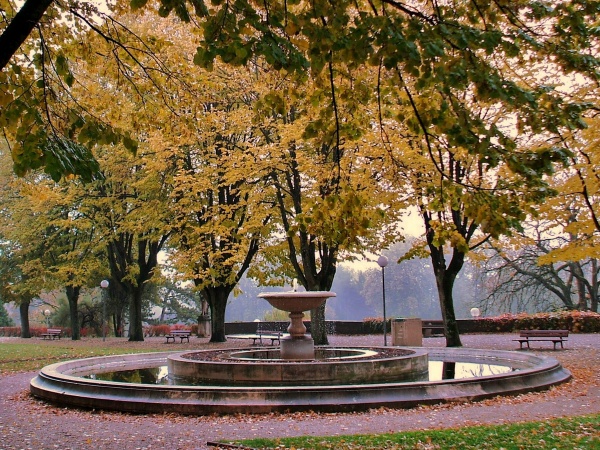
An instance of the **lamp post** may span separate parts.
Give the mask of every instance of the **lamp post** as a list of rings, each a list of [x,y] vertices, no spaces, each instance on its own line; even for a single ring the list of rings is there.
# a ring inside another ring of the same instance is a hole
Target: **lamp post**
[[[386,309],[385,286],[385,268],[388,264],[388,258],[382,254],[377,261],[378,265],[382,268],[382,288],[383,310],[383,324],[384,342],[384,346],[387,346],[387,326]]]
[[[49,309],[45,309],[47,310],[44,310],[44,314],[46,321],[47,328],[49,328],[50,324],[49,319],[49,317],[51,313]]]
[[[105,320],[106,322],[106,295],[107,289],[109,285],[109,281],[107,280],[102,280],[100,284],[100,286],[102,290],[102,332],[103,342],[105,341],[106,337]]]

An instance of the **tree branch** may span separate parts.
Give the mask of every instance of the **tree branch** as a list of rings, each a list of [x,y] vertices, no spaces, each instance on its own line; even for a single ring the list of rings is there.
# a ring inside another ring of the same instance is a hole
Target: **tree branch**
[[[11,21],[0,37],[0,70],[3,70],[10,60],[40,21],[47,9],[55,0],[26,0],[24,4]]]

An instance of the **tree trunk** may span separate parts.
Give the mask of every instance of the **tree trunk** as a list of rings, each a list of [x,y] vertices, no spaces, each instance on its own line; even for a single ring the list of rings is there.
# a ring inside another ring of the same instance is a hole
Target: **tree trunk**
[[[332,286],[336,271],[336,259],[337,251],[331,249],[330,257],[325,259],[330,263],[323,262],[320,272],[317,272],[317,268],[312,264],[304,264],[304,274],[308,273],[311,274],[307,279],[305,289],[308,291],[330,291]],[[314,341],[315,345],[329,345],[326,324],[326,318],[325,314],[326,308],[326,300],[320,307],[311,311],[311,334]],[[310,258],[306,258],[307,261],[311,261]]]
[[[456,319],[453,302],[453,297],[452,290],[455,277],[445,272],[439,275],[436,272],[436,282],[438,289],[438,293],[443,321],[447,347],[458,347],[462,346],[458,329],[458,325]]]
[[[78,301],[80,290],[80,286],[66,286],[66,295],[68,300],[70,317],[71,333],[71,340],[80,340],[81,336],[80,331],[78,309]]]
[[[211,319],[211,337],[210,342],[226,342],[225,327],[225,313],[229,294],[233,290],[233,286],[220,286],[218,287],[209,287],[202,289],[202,296],[207,300],[210,307]]]
[[[326,326],[325,317],[326,301],[320,307],[311,311],[311,334],[314,341],[315,345],[329,345]]]
[[[29,300],[23,301],[19,304],[19,309],[21,324],[21,338],[31,338],[29,319],[29,311],[30,301]]]
[[[115,337],[124,337],[124,332],[125,318],[127,315],[127,311],[129,303],[127,293],[119,289],[119,284],[115,283],[111,283],[109,287],[108,312],[109,316],[112,317],[113,330]]]
[[[588,309],[586,294],[587,294],[587,290],[585,284],[585,276],[581,267],[581,264],[577,262],[569,263],[575,277],[575,281],[577,288],[577,292],[578,300],[576,308],[577,310],[584,311]]]
[[[598,272],[598,268],[597,259],[593,258],[591,261],[592,269],[592,274],[591,278],[592,282],[591,284],[590,301],[590,310],[593,312],[598,312],[598,297],[599,293]]]
[[[130,296],[129,332],[129,341],[144,341],[144,334],[142,322],[143,319],[142,314],[142,301],[143,285],[134,288]]]
[[[451,263],[446,267],[443,248],[439,248],[430,246],[432,263],[435,276],[445,333],[447,347],[460,347],[462,346],[454,309],[453,298],[453,288],[455,280],[464,263],[464,253],[454,249]]]

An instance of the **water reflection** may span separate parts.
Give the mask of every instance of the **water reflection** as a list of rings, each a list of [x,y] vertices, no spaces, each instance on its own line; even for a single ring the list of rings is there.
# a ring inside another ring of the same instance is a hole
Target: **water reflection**
[[[510,372],[517,370],[509,366],[464,362],[453,362],[429,360],[429,381],[437,381],[455,379],[473,378],[501,374]],[[167,365],[158,367],[118,371],[94,374],[86,376],[84,378],[107,381],[132,383],[165,385],[174,384],[169,378]]]
[[[168,373],[168,366],[160,366],[152,368],[133,369],[102,373],[92,374],[83,378],[115,382],[135,383],[144,384],[169,384]]]
[[[488,364],[461,362],[455,362],[435,361],[429,360],[429,381],[436,381],[452,379],[458,379],[473,378],[507,373],[516,370],[509,366]]]

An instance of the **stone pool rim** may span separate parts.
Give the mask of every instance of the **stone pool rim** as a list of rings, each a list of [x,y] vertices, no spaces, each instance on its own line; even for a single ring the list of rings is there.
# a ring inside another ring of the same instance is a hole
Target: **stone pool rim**
[[[304,360],[300,361],[283,359],[279,348],[215,351],[201,351],[176,353],[167,357],[169,375],[182,384],[205,385],[252,386],[268,388],[274,386],[327,386],[409,382],[428,379],[428,351],[424,349],[407,349],[403,347],[336,347],[316,347],[315,352],[321,356],[327,353],[340,354],[356,353],[351,357]],[[250,355],[264,354],[265,358],[247,359],[238,358],[243,354]],[[214,359],[213,353],[220,355],[227,354],[229,358]]]
[[[468,348],[425,348],[431,360],[474,362],[526,366],[517,371],[474,378],[433,381],[352,385],[336,386],[332,385],[267,387],[198,386],[156,385],[104,381],[82,378],[86,370],[93,374],[101,367],[104,371],[133,369],[165,365],[167,356],[183,352],[166,352],[131,354],[88,358],[57,363],[44,367],[30,383],[30,391],[34,396],[63,406],[137,413],[176,413],[188,415],[237,414],[308,411],[331,412],[348,412],[382,407],[405,408],[437,403],[481,400],[501,395],[517,395],[522,393],[542,390],[569,380],[572,376],[556,359],[531,353],[500,350],[484,350]],[[410,350],[423,350],[423,347],[401,347]]]

